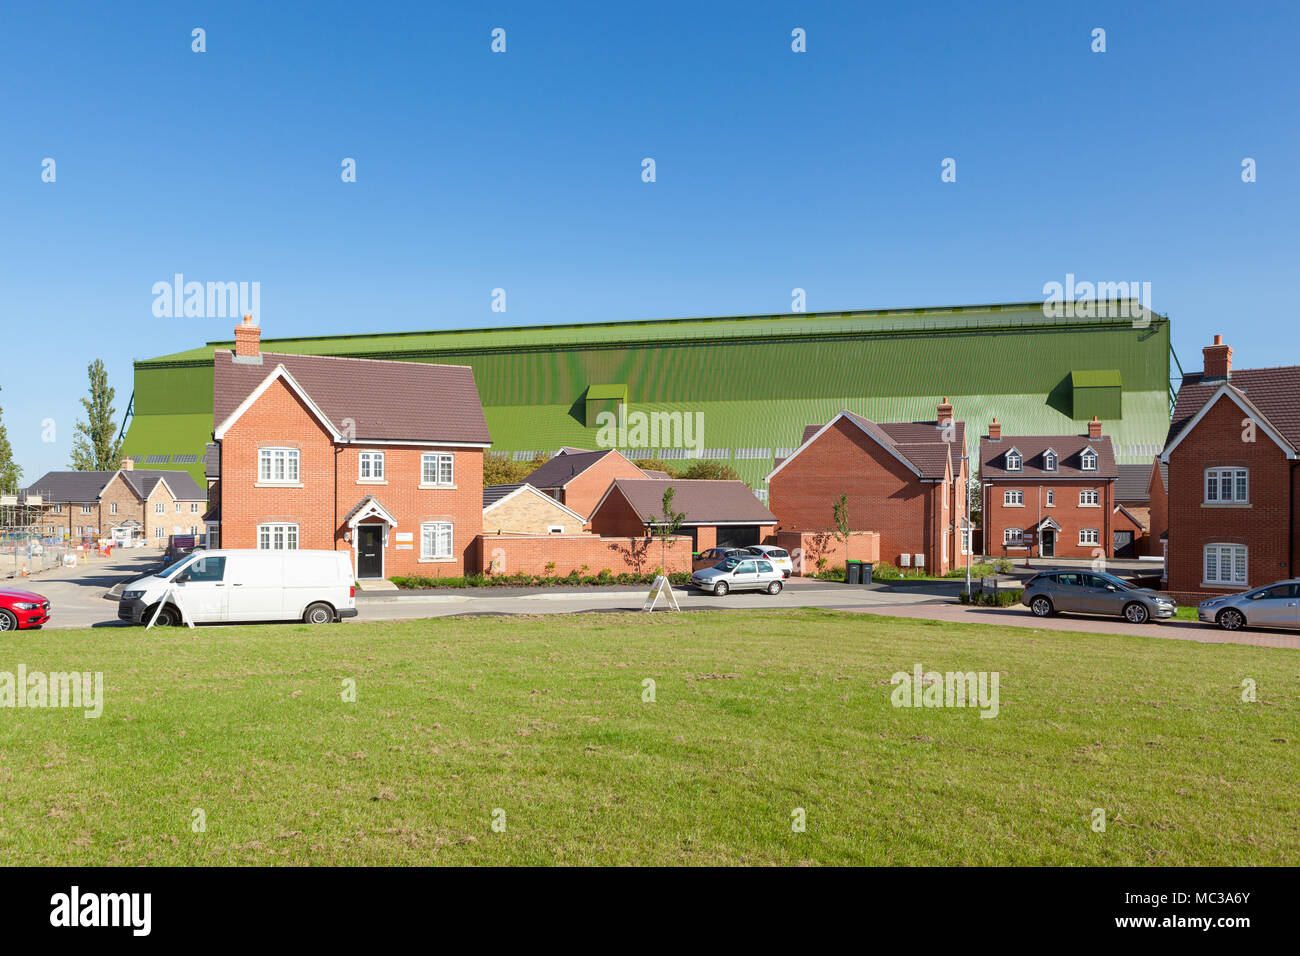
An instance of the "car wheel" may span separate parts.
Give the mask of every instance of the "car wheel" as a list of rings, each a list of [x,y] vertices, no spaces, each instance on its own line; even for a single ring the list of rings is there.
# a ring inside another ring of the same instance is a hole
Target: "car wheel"
[[[323,624],[332,623],[335,619],[334,609],[329,605],[322,602],[316,602],[306,608],[303,617],[303,622],[310,624]]]
[[[181,622],[181,616],[173,605],[165,605],[158,614],[156,621],[153,621],[154,625],[167,627],[178,626]],[[155,605],[147,610],[142,620],[147,626],[152,619],[157,606]]]
[[[0,609],[0,631],[9,631],[18,629],[18,619],[9,611],[4,609]]]
[[[721,581],[716,583],[713,589],[713,594],[718,597],[725,596],[728,592],[729,589],[727,583]]]
[[[1045,617],[1052,615],[1054,609],[1051,601],[1047,598],[1042,596],[1037,596],[1031,602],[1031,610],[1036,616]]]
[[[1246,624],[1244,616],[1240,611],[1234,608],[1227,608],[1219,613],[1216,619],[1217,624],[1224,630],[1233,631],[1241,629]]]
[[[766,590],[771,595],[776,595],[780,593],[783,586],[781,581],[772,581],[768,586]]]
[[[1131,602],[1123,607],[1123,615],[1126,620],[1134,624],[1142,624],[1146,623],[1149,617],[1149,612],[1146,606],[1138,602]]]

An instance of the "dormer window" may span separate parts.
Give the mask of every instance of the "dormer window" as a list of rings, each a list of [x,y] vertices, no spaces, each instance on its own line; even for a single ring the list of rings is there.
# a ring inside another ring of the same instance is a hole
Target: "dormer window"
[[[1048,449],[1044,454],[1044,471],[1057,471],[1058,455],[1054,450]]]
[[[1085,471],[1096,471],[1098,459],[1096,452],[1091,449],[1085,449],[1082,454],[1081,459],[1081,469]]]
[[[1006,471],[1020,471],[1022,467],[1022,457],[1018,450],[1013,448],[1006,453],[1005,459],[1006,463],[1005,468]]]

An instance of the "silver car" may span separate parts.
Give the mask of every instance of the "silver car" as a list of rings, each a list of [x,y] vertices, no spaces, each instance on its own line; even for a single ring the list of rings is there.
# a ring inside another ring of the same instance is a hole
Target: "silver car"
[[[1234,631],[1246,626],[1300,628],[1300,579],[1290,579],[1246,592],[1209,599],[1198,605],[1198,619],[1204,623],[1215,624],[1225,630]]]
[[[1021,600],[1036,616],[1045,617],[1058,612],[1071,612],[1119,616],[1134,624],[1146,623],[1151,618],[1162,619],[1172,617],[1178,608],[1175,602],[1151,589],[1137,588],[1113,575],[1084,571],[1053,571],[1039,574],[1027,581]]]
[[[716,596],[722,596],[733,590],[763,590],[772,595],[779,594],[783,587],[783,573],[768,560],[756,557],[729,557],[710,568],[702,569],[693,573],[691,583],[699,589],[710,592]]]

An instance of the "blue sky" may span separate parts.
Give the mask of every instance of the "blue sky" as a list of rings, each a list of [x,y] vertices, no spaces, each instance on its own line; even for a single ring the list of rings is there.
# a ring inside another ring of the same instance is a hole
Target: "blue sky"
[[[805,288],[809,311],[1039,300],[1046,281],[1150,281],[1154,308],[1173,317],[1175,351],[1191,369],[1214,332],[1226,333],[1239,367],[1300,363],[1290,296],[1297,270],[1300,69],[1293,51],[1300,15],[1295,4],[1108,3],[886,4],[751,3],[381,4],[156,3],[6,4],[0,17],[0,269],[7,348],[0,375],[4,421],[27,480],[66,463],[89,360],[105,359],[121,415],[131,391],[131,362],[230,336],[229,319],[154,317],[152,285],[182,272],[190,280],[260,282],[263,334],[273,336],[789,311],[792,288]],[[357,183],[340,181],[342,158],[357,160]],[[944,157],[957,160],[957,182],[939,181]],[[191,52],[192,28],[206,29],[207,53]],[[1258,181],[1241,182],[1242,158],[1256,159]],[[491,291],[506,289],[507,314],[491,312]],[[793,28],[807,30],[807,53],[791,52]],[[655,158],[657,182],[641,182],[642,158]],[[494,27],[506,29],[506,53],[489,50]],[[1091,52],[1093,28],[1106,29],[1106,53]],[[56,182],[41,182],[43,158],[56,160]],[[54,419],[56,441],[42,442],[42,420]]]

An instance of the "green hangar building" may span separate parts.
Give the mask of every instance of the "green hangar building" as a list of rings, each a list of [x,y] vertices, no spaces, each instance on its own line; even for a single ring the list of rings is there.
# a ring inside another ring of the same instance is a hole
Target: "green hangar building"
[[[759,492],[774,463],[799,444],[805,424],[823,423],[843,408],[877,421],[933,421],[941,398],[948,397],[974,443],[996,415],[1007,434],[1080,434],[1094,414],[1102,420],[1121,463],[1148,463],[1160,449],[1168,426],[1171,403],[1169,318],[1152,313],[1146,319],[1046,316],[1042,302],[1013,304],[384,333],[262,340],[262,351],[467,365],[473,368],[496,451],[523,460],[564,447],[618,447],[631,457],[724,460]],[[212,434],[213,351],[233,347],[233,339],[134,363],[135,382],[123,452],[146,466],[184,468],[202,480],[204,449]],[[436,411],[438,395],[427,397]]]

